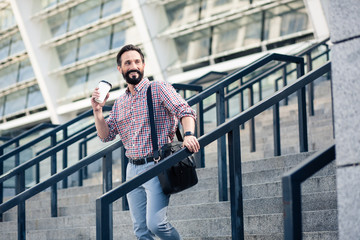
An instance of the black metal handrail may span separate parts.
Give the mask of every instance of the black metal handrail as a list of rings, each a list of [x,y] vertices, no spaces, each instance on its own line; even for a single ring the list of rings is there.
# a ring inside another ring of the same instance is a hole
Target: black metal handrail
[[[217,125],[224,123],[226,119],[225,110],[225,89],[234,82],[238,81],[242,81],[242,78],[267,64],[273,61],[278,61],[282,62],[295,63],[297,67],[297,79],[304,74],[304,59],[300,57],[286,55],[274,53],[270,54],[267,54],[245,67],[225,77],[210,87],[204,90],[200,93],[192,97],[187,100],[190,106],[201,103],[205,99],[214,94],[216,94],[216,117]],[[228,201],[226,159],[226,141],[225,136],[218,139],[217,153],[219,177],[218,182],[219,197],[220,201]],[[306,108],[305,104],[302,104],[299,118],[304,119],[300,122],[303,124],[300,128],[299,134],[301,139],[301,143],[300,147],[301,151],[307,151],[307,132],[306,117]],[[253,118],[250,122],[251,131],[255,132],[254,127],[254,122]],[[300,94],[305,98],[305,89],[302,89]],[[276,134],[280,135],[279,131],[276,131]],[[254,143],[255,138],[251,139]]]
[[[0,204],[0,215],[13,207],[18,206],[18,227],[18,239],[26,239],[26,230],[25,201],[46,189],[50,187],[52,188],[59,182],[71,175],[75,173],[84,167],[89,165],[94,162],[102,158],[103,184],[103,193],[109,191],[112,187],[112,152],[123,146],[121,140],[117,140],[117,141],[93,154],[84,158],[80,161],[73,165],[65,169],[60,172],[53,175],[46,180],[28,189],[23,191],[4,203]],[[51,155],[52,153],[56,153],[59,147],[53,147],[46,155]],[[76,139],[83,137],[79,135]],[[53,208],[53,203],[51,203],[51,208]],[[72,142],[74,141],[70,140],[66,140]],[[53,200],[53,195],[51,199]]]
[[[242,200],[241,154],[240,153],[240,133],[239,126],[272,106],[277,104],[284,99],[295,92],[301,92],[305,86],[330,71],[332,63],[328,62],[316,70],[312,71],[306,75],[301,77],[294,83],[285,87],[277,92],[272,96],[254,105],[227,122],[222,124],[212,131],[198,139],[201,147],[203,148],[212,142],[228,134],[229,161],[230,179],[231,226],[233,239],[244,239],[243,207]],[[99,197],[96,201],[96,232],[97,240],[103,240],[112,239],[113,233],[111,204],[115,201],[129,192],[152,178],[157,176],[158,174],[191,154],[186,148],[185,148],[168,157],[148,170],[123,184]],[[306,101],[302,94],[298,94],[299,99],[298,104],[301,109],[299,101]],[[303,110],[299,109],[299,112]]]
[[[15,148],[7,153],[0,156],[0,177],[3,173],[4,166],[4,162],[11,157],[15,157],[15,167],[19,166],[20,162],[20,153],[23,151],[48,138],[50,138],[51,146],[54,146],[59,143],[56,139],[56,134],[61,131],[63,131],[63,137],[62,142],[70,137],[75,135],[81,131],[85,128],[79,130],[70,135],[68,133],[68,127],[77,122],[83,119],[92,115],[92,110],[89,110],[80,115],[64,124],[60,125],[40,136],[22,145]],[[63,148],[63,168],[67,168],[67,148]],[[3,181],[0,181],[0,203],[4,202],[3,201]],[[56,165],[51,167],[51,174],[54,174],[56,171]],[[111,111],[111,106],[104,106],[104,111]],[[67,186],[67,179],[64,179],[63,183],[63,187],[66,188]],[[56,161],[56,156],[52,156],[52,161]],[[2,219],[2,215],[0,213],[0,220]],[[12,170],[8,171],[11,172]]]
[[[92,109],[91,109],[64,124],[60,125],[56,127],[52,130],[27,143],[18,147],[7,153],[1,156],[0,157],[0,163],[4,161],[13,156],[20,154],[18,153],[32,146],[49,137],[51,137],[58,132],[62,131],[66,131],[69,126],[77,122],[82,119],[83,119],[92,115]],[[106,105],[103,109],[108,111],[111,110],[111,107],[107,106]],[[80,131],[83,130],[82,128]],[[73,133],[76,134],[77,132]]]
[[[3,155],[4,151],[5,148],[10,146],[14,143],[17,148],[20,144],[20,140],[33,134],[40,130],[42,130],[48,128],[53,128],[58,126],[58,125],[47,123],[41,123],[25,132],[24,132],[19,135],[15,137],[10,139],[1,145],[0,146],[0,156]]]
[[[330,163],[336,158],[335,149],[335,144],[309,157],[297,166],[285,173],[282,178],[283,205],[284,207],[284,239],[289,240],[298,240],[302,239],[302,230],[301,195],[301,183],[309,178],[321,169]]]

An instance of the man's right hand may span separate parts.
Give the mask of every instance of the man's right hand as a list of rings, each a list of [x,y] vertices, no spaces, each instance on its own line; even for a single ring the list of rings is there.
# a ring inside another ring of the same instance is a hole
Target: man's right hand
[[[108,99],[110,94],[109,95],[109,92],[102,103],[98,103],[95,99],[99,97],[100,95],[98,89],[100,88],[96,87],[98,88],[95,88],[92,94],[91,100],[91,104],[94,112],[101,111],[103,107],[104,107],[107,100]]]

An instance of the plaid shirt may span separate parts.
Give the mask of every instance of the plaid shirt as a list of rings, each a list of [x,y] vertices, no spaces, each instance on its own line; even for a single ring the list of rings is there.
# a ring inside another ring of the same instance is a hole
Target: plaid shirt
[[[110,141],[115,139],[117,134],[119,134],[126,150],[126,157],[134,159],[142,158],[153,154],[151,136],[150,122],[148,112],[146,92],[150,83],[149,79],[145,78],[135,87],[135,96],[130,93],[129,89],[115,101],[109,117],[106,121],[109,127],[110,132],[108,136],[101,140],[104,142]],[[179,94],[175,90],[168,82],[152,82],[152,95],[154,107],[155,121],[158,139],[159,148],[174,139],[176,129],[179,119],[186,116],[196,118],[195,112]]]

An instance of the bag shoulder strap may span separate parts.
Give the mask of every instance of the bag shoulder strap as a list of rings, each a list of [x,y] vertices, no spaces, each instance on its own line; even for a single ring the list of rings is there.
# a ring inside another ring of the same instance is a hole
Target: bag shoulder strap
[[[154,118],[155,114],[154,115],[154,110],[151,92],[151,82],[147,90],[147,100],[148,108],[150,123],[151,134],[153,149],[154,159],[158,159],[160,155],[159,152],[158,140],[157,135],[156,126]],[[179,141],[183,141],[182,135],[181,134],[179,128],[177,128],[176,133],[177,137]]]
[[[149,115],[150,122],[151,134],[153,149],[154,159],[158,159],[159,157],[159,152],[157,135],[155,122],[154,117],[153,103],[151,93],[151,84],[150,84],[147,90],[147,100]]]

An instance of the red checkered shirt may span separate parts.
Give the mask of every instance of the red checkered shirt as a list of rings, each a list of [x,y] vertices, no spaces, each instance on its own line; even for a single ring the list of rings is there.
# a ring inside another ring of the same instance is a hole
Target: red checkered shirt
[[[146,93],[150,82],[146,77],[139,84],[135,86],[135,96],[130,93],[129,89],[115,101],[109,117],[106,121],[109,127],[110,132],[108,136],[101,140],[104,142],[110,141],[115,139],[118,133],[126,150],[126,157],[134,159],[142,158],[153,154],[151,137],[150,122],[148,112]],[[196,119],[196,113],[179,94],[175,90],[168,82],[152,82],[152,94],[154,109],[156,129],[157,129],[158,143],[159,147],[173,140],[178,122],[182,117],[189,116]]]

